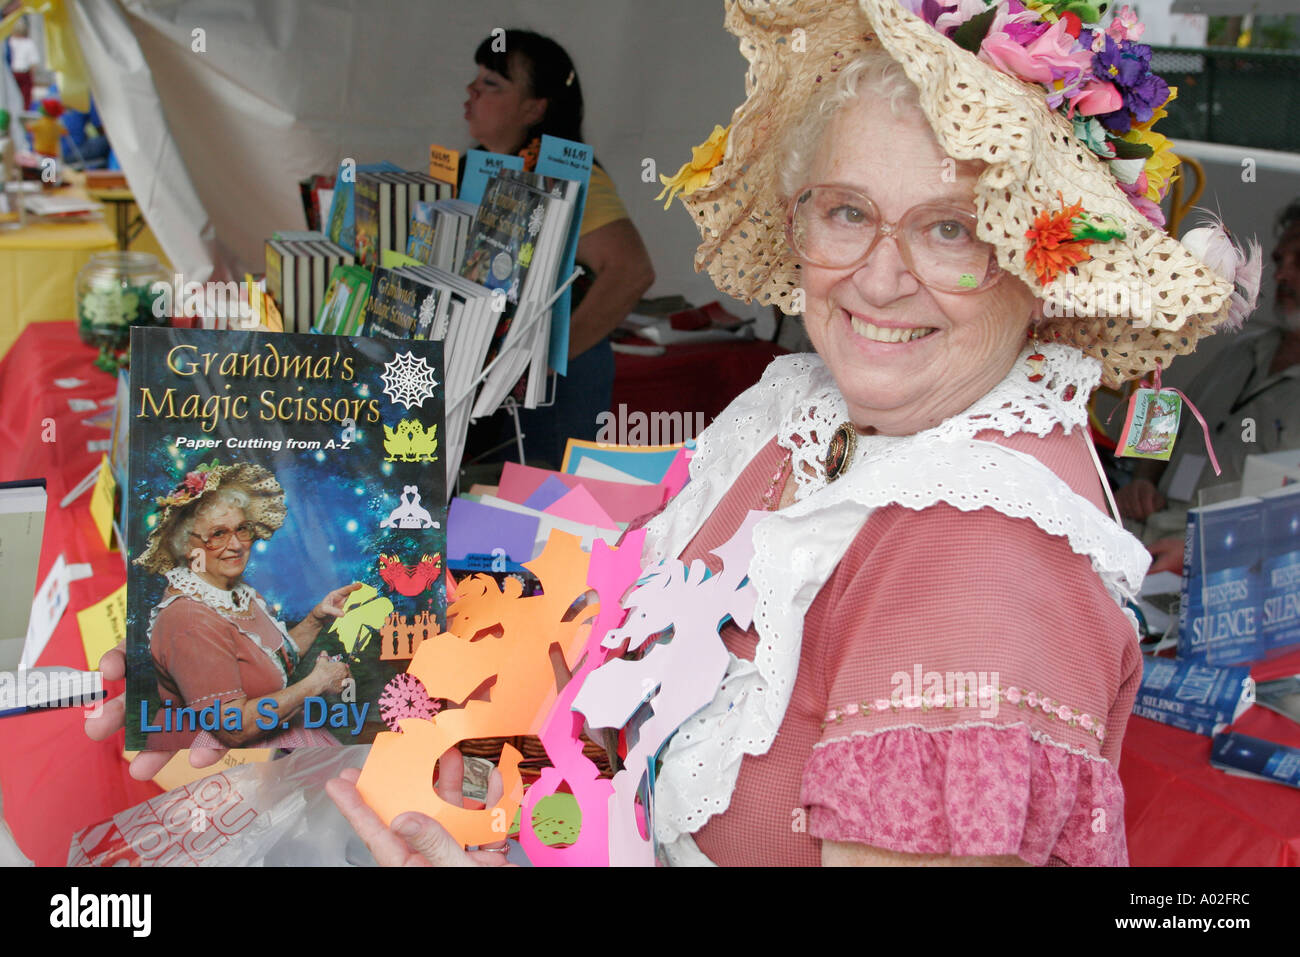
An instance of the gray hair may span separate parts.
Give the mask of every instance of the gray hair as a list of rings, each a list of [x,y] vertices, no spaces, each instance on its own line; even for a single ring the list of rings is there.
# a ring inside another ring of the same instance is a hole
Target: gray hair
[[[188,564],[191,549],[190,538],[197,520],[205,514],[222,505],[246,511],[250,503],[250,498],[246,492],[233,488],[218,488],[214,493],[201,499],[196,507],[184,514],[174,528],[168,542],[172,556],[177,566]]]
[[[835,114],[846,105],[861,96],[872,96],[886,101],[895,117],[901,117],[911,110],[920,110],[919,92],[898,63],[882,47],[874,46],[856,56],[836,75],[834,83],[826,85],[814,95],[803,118],[788,129],[781,151],[780,185],[784,199],[792,199],[798,190],[809,184],[807,180],[827,127]]]

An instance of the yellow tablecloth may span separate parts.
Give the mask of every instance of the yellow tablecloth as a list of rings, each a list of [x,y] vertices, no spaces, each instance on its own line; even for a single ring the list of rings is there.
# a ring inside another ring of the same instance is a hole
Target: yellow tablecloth
[[[116,241],[112,230],[106,222],[84,223],[48,223],[32,224],[20,229],[0,231],[0,356],[6,352],[24,326],[34,321],[75,319],[75,276],[93,253],[115,251]]]

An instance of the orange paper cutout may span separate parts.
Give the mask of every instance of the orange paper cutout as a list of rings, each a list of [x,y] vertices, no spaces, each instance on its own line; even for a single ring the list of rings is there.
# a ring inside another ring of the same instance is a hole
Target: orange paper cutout
[[[503,840],[522,800],[522,786],[517,769],[520,754],[508,745],[503,748],[500,766],[506,791],[495,807],[471,811],[444,802],[432,787],[434,765],[443,753],[465,740],[539,733],[557,697],[556,677],[548,653],[557,644],[570,671],[574,669],[598,609],[593,603],[567,622],[564,615],[585,592],[588,560],[578,537],[553,531],[542,554],[524,565],[542,582],[543,594],[523,598],[519,581],[507,579],[504,590],[489,576],[477,574],[459,585],[459,598],[448,608],[450,631],[422,640],[406,672],[422,680],[430,696],[466,705],[445,709],[428,721],[410,718],[399,721],[400,732],[378,733],[356,787],[386,825],[404,811],[418,811],[438,820],[464,846]],[[465,700],[491,678],[487,700]]]

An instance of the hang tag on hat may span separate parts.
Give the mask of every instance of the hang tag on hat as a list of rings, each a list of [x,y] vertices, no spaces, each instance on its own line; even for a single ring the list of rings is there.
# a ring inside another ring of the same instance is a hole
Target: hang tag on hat
[[[1131,394],[1121,443],[1116,455],[1166,461],[1170,459],[1178,432],[1183,403],[1180,393],[1169,389],[1161,390],[1140,387]]]

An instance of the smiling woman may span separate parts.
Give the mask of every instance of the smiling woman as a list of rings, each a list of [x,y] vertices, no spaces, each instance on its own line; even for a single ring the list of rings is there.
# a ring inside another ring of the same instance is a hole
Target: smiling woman
[[[290,684],[301,655],[340,609],[356,584],[331,591],[303,622],[290,629],[272,615],[263,596],[243,582],[255,541],[270,538],[283,524],[286,514],[283,489],[269,471],[254,464],[214,464],[195,467],[170,494],[159,499],[162,513],[137,564],[165,576],[169,586],[150,614],[149,646],[157,679],[156,711],[140,715],[142,729],[150,732],[150,750],[257,745],[274,747],[337,746],[336,738],[322,730],[303,727],[304,703],[327,692],[340,693],[349,673],[348,666],[322,656],[307,676]],[[195,723],[206,708],[216,719],[195,736]],[[268,711],[280,722],[266,721]]]
[[[1121,98],[1095,49],[1131,51],[1132,17],[1085,30],[1067,0],[728,0],[726,22],[750,62],[747,93],[705,183],[688,183],[682,200],[702,234],[696,261],[727,294],[802,313],[817,354],[781,357],[699,437],[686,488],[647,524],[642,562],[699,560],[719,572],[717,552],[757,510],[748,578],[756,593],[752,627],[722,626],[730,664],[711,702],[685,722],[661,752],[650,815],[663,861],[674,864],[793,865],[1125,864],[1124,799],[1115,763],[1142,672],[1134,622],[1122,604],[1139,586],[1150,557],[1107,511],[1108,493],[1087,434],[1087,399],[1100,380],[1116,384],[1165,365],[1230,316],[1233,285],[1150,221],[1166,179],[1154,148],[1147,171],[1107,165],[1121,154],[1113,142],[1135,125],[1145,138],[1159,105]],[[430,820],[402,814],[387,833],[344,781],[334,795],[383,862],[473,863]],[[1044,316],[1044,291],[1064,275],[1092,282],[1149,282],[1155,303],[1150,327],[1128,320]],[[1150,76],[1142,89],[1169,91]]]

